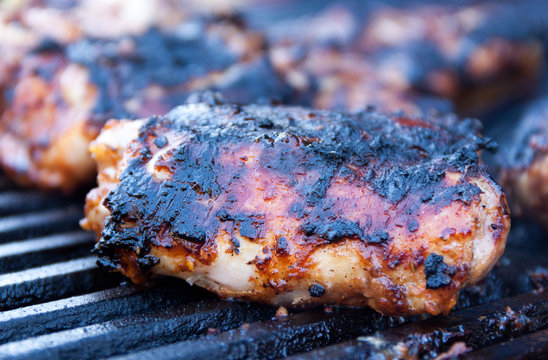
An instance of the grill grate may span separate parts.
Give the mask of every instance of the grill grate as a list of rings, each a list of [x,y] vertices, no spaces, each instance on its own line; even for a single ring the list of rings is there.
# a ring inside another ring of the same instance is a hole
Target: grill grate
[[[461,296],[458,308],[448,316],[429,318],[386,317],[367,309],[339,308],[292,311],[288,317],[276,319],[275,308],[245,303],[220,301],[205,291],[175,279],[161,279],[153,285],[139,286],[127,283],[119,276],[100,272],[89,252],[94,244],[92,235],[79,230],[77,222],[81,215],[81,198],[69,199],[56,195],[16,189],[0,176],[0,346],[0,359],[80,358],[157,359],[235,359],[258,358],[271,359],[287,357],[298,359],[320,358],[361,359],[377,353],[391,359],[405,350],[408,355],[432,358],[448,350],[456,343],[465,343],[469,350],[465,357],[510,359],[545,357],[548,351],[548,291],[543,290],[548,281],[548,262],[542,254],[535,255],[511,247],[484,283],[466,290]],[[530,236],[530,232],[517,231],[518,236]]]

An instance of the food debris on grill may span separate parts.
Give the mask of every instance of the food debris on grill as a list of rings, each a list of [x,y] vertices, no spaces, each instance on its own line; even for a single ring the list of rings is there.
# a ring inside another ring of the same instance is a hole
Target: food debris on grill
[[[282,320],[288,317],[289,313],[287,309],[284,307],[282,306],[278,308],[276,312],[275,317],[278,320]]]
[[[477,152],[490,142],[477,135],[478,122],[449,116],[416,118],[372,112],[350,114],[274,105],[238,105],[207,94],[193,102],[176,108],[167,115],[135,121],[111,121],[90,148],[99,167],[98,187],[89,193],[83,226],[96,232],[98,239],[95,251],[103,268],[123,273],[135,281],[142,281],[151,273],[177,276],[225,297],[251,300],[286,306],[325,304],[368,305],[381,312],[392,314],[443,313],[452,309],[462,286],[474,284],[486,275],[503,251],[509,226],[509,215],[504,195],[487,174]],[[160,261],[150,269],[140,265],[140,260],[149,254]],[[169,145],[159,148],[154,141],[165,136]],[[421,225],[413,232],[406,225],[413,219]]]

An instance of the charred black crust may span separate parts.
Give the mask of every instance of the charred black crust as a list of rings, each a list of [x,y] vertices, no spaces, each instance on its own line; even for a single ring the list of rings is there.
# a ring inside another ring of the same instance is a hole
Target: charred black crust
[[[239,147],[259,146],[262,150],[255,165],[285,182],[303,200],[292,203],[289,208],[302,222],[298,237],[315,246],[351,238],[371,244],[389,243],[391,230],[377,219],[372,223],[371,216],[354,222],[333,208],[340,201],[327,193],[335,178],[358,186],[365,186],[394,206],[408,198],[422,199],[437,210],[455,201],[466,204],[478,198],[481,190],[466,179],[486,174],[476,152],[485,146],[486,141],[476,135],[478,127],[476,122],[468,120],[460,121],[451,116],[433,119],[426,118],[411,126],[398,117],[372,112],[364,112],[352,115],[300,108],[255,105],[237,106],[230,104],[210,105],[202,103],[199,110],[192,112],[175,109],[164,117],[152,117],[141,127],[138,140],[140,152],[129,163],[120,176],[120,182],[107,196],[104,203],[111,213],[106,222],[102,238],[95,248],[103,263],[117,266],[120,262],[120,249],[136,253],[140,259],[146,256],[151,246],[171,246],[160,243],[162,238],[172,238],[172,245],[178,245],[195,254],[213,244],[220,228],[232,235],[239,234],[253,241],[264,236],[265,214],[249,213],[233,190],[241,180],[252,176],[249,168],[243,165],[245,159],[227,164],[220,161],[223,154],[237,154]],[[186,136],[188,140],[171,149],[154,165],[169,170],[170,178],[158,181],[146,167],[157,144],[153,141],[169,133]],[[430,288],[444,286],[450,269],[437,263],[435,257],[429,260],[426,272]],[[422,202],[412,200],[405,208],[403,224],[412,223]],[[447,171],[461,172],[462,178],[457,184],[449,186],[442,181]],[[287,240],[279,237],[276,253],[288,252]],[[296,173],[311,173],[319,170],[320,176],[297,180]]]
[[[32,54],[55,53],[62,52],[63,50],[63,46],[58,42],[54,40],[49,38],[45,38],[29,52]]]
[[[166,30],[151,28],[141,35],[105,39],[89,37],[64,45],[46,38],[29,52],[36,55],[55,54],[63,58],[67,64],[71,63],[83,66],[90,72],[90,80],[99,90],[90,124],[100,128],[109,118],[138,118],[157,113],[164,113],[184,102],[193,90],[188,89],[190,81],[216,73],[223,73],[231,68],[231,76],[222,82],[210,84],[207,88],[197,90],[213,90],[222,92],[229,100],[248,103],[275,98],[280,101],[289,102],[293,91],[275,70],[260,45],[252,55],[234,50],[222,39],[208,29],[215,25],[232,26],[243,33],[251,33],[241,19],[236,16],[203,16],[189,18],[178,29]],[[160,99],[153,100],[140,99],[143,90],[152,85],[160,87],[164,92]],[[42,65],[38,65],[37,73],[52,77],[52,70]],[[126,105],[131,99],[141,103],[138,109]]]
[[[446,287],[451,284],[451,276],[455,275],[456,271],[453,267],[449,266],[443,262],[443,256],[433,253],[431,253],[426,259],[424,263],[424,270],[426,278],[426,289],[438,289],[444,287]]]
[[[336,221],[321,224],[319,223],[308,223],[302,226],[301,229],[306,236],[316,236],[326,240],[329,242],[334,242],[346,238],[357,238],[366,241],[368,240],[357,222],[353,222],[346,220],[334,220]]]
[[[325,293],[325,288],[321,285],[315,283],[311,285],[310,285],[308,289],[309,293],[311,297],[322,297]]]
[[[233,237],[232,236],[230,240],[232,244],[232,252],[238,255],[240,252],[240,242],[237,238]]]
[[[138,259],[138,264],[140,268],[144,271],[148,270],[159,263],[160,259],[151,255],[146,255]]]
[[[390,238],[389,233],[383,230],[379,230],[377,231],[371,235],[368,236],[368,242],[373,243],[383,243],[387,242]]]
[[[419,223],[414,219],[412,219],[408,224],[408,228],[409,232],[416,232],[419,228]]]
[[[276,254],[281,255],[287,255],[289,252],[289,245],[287,239],[284,237],[282,236],[277,239]]]
[[[153,142],[158,148],[162,148],[166,146],[168,143],[168,141],[166,137],[165,136],[162,136],[155,138]]]

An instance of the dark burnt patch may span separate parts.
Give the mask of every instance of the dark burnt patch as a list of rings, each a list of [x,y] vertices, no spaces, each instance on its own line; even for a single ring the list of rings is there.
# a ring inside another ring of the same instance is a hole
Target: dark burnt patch
[[[252,240],[258,238],[261,234],[264,228],[264,221],[261,214],[239,213],[233,215],[229,213],[228,209],[221,209],[217,214],[218,219],[222,222],[232,222],[239,230],[240,235],[248,238]]]
[[[233,237],[232,236],[230,240],[231,242],[231,246],[232,244],[230,251],[238,255],[239,253],[240,255],[240,242],[237,238]]]
[[[158,148],[162,148],[166,146],[168,143],[168,141],[166,137],[165,136],[162,136],[155,138],[153,142]]]
[[[31,50],[31,54],[57,53],[61,53],[63,50],[63,46],[58,42],[53,39],[49,38],[44,38]]]
[[[276,252],[277,255],[285,255],[289,254],[289,245],[288,240],[284,237],[282,236],[277,239]]]
[[[309,286],[308,290],[311,297],[322,297],[325,293],[325,288],[321,285],[316,283]]]
[[[310,237],[315,235],[330,242],[334,242],[346,238],[357,238],[365,241],[369,240],[364,235],[363,231],[356,222],[352,222],[344,219],[340,219],[332,222],[323,224],[319,223],[308,223],[302,226],[301,230],[306,236]]]
[[[370,243],[377,244],[384,243],[388,241],[389,241],[390,237],[389,233],[383,230],[379,230],[374,233],[370,235],[367,236],[367,241]]]
[[[416,232],[419,228],[419,224],[415,219],[411,219],[408,224],[408,228],[409,232]]]
[[[104,263],[118,266],[120,249],[135,252],[140,259],[147,254],[151,246],[167,246],[160,238],[174,238],[172,246],[180,246],[189,252],[208,261],[214,259],[215,238],[220,227],[231,236],[238,235],[260,242],[265,233],[273,232],[268,204],[256,208],[254,214],[246,205],[250,193],[258,190],[249,187],[248,179],[256,179],[258,171],[266,186],[257,195],[271,197],[278,183],[290,188],[295,197],[288,201],[288,214],[302,223],[300,229],[289,239],[279,237],[274,253],[285,255],[288,251],[288,243],[301,240],[310,248],[347,239],[358,239],[367,244],[384,244],[391,241],[390,235],[396,223],[413,229],[412,221],[417,221],[417,211],[424,200],[436,212],[452,201],[467,204],[478,196],[480,190],[466,180],[486,173],[476,154],[487,142],[476,134],[478,127],[475,121],[460,121],[453,117],[429,118],[408,122],[375,112],[364,112],[352,115],[300,108],[260,105],[238,106],[218,100],[212,102],[194,103],[193,111],[177,108],[164,117],[151,118],[142,126],[138,140],[140,150],[121,175],[121,182],[106,196],[105,205],[111,212],[96,251]],[[385,200],[385,210],[350,207],[346,200],[329,192],[333,185],[351,184],[354,189],[366,188]],[[187,139],[180,143],[170,143],[165,155],[155,165],[169,170],[170,178],[159,181],[148,170],[147,165],[158,146],[155,142],[168,134]],[[434,257],[429,261],[426,272],[430,288],[445,286],[452,270]],[[240,151],[251,147],[259,151],[252,167],[245,166]],[[447,172],[462,173],[461,180],[450,187],[443,181]],[[387,210],[398,207],[397,219],[388,219]],[[358,221],[350,220],[345,211],[361,213]],[[464,148],[458,155],[454,151]]]
[[[431,253],[426,259],[424,263],[424,270],[426,277],[426,289],[437,289],[448,286],[451,282],[451,277],[457,272],[453,267],[449,266],[443,262],[443,256],[433,253]]]
[[[160,262],[160,259],[151,255],[146,255],[138,259],[138,265],[143,271],[147,271]]]
[[[264,52],[264,45],[257,34],[248,29],[242,20],[234,16],[219,16],[195,15],[174,29],[168,30],[151,28],[141,35],[112,38],[102,38],[84,37],[65,46],[46,37],[29,53],[42,56],[53,54],[62,57],[67,64],[74,63],[84,66],[90,72],[90,80],[99,90],[91,121],[92,125],[99,128],[110,118],[136,118],[165,113],[184,102],[193,90],[212,90],[221,92],[232,101],[247,103],[272,99],[285,102],[291,101],[293,91],[275,70]],[[225,38],[224,33],[241,37],[240,41],[249,43],[249,49],[238,49],[230,44],[232,40]],[[227,74],[230,68],[230,75],[223,76],[221,80],[205,81],[203,85],[192,85],[194,80],[203,79],[211,75]],[[46,64],[38,64],[35,71],[47,74]]]
[[[240,222],[239,230],[240,234],[241,235],[246,237],[252,240],[258,238],[260,234],[263,227],[264,223],[262,220],[252,219],[245,219]]]

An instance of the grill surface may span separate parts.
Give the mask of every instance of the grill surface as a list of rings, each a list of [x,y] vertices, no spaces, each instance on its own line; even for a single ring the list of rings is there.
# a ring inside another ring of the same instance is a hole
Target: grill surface
[[[52,193],[18,189],[0,174],[0,359],[103,358],[130,359],[273,359],[287,357],[293,359],[363,359],[373,356],[377,359],[409,357],[434,358],[443,353],[454,353],[456,358],[483,359],[539,359],[548,357],[548,289],[548,244],[541,232],[527,224],[514,223],[507,250],[494,270],[483,283],[463,291],[456,309],[450,315],[428,318],[398,318],[382,316],[368,309],[332,308],[299,311],[291,310],[288,317],[276,319],[276,308],[244,303],[220,301],[210,294],[176,279],[163,279],[150,286],[139,287],[125,282],[117,275],[101,273],[89,251],[93,246],[93,236],[78,229],[78,221],[82,215],[82,194],[71,199]],[[310,3],[300,8],[293,7],[290,14],[279,11],[258,12],[252,9],[252,23],[259,27],[274,20],[308,13]],[[319,8],[326,4],[323,0],[316,3]]]
[[[58,195],[17,189],[0,175],[0,311],[0,359],[80,358],[155,359],[229,359],[274,358],[313,359],[318,358],[359,359],[375,355],[385,358],[396,358],[406,355],[433,358],[450,349],[457,352],[466,348],[465,358],[496,358],[500,359],[543,358],[548,354],[548,289],[548,261],[537,250],[545,248],[541,234],[526,224],[515,224],[508,250],[495,269],[483,283],[464,291],[457,307],[451,315],[429,318],[398,318],[383,316],[367,309],[331,308],[302,311],[291,310],[288,317],[276,319],[276,308],[238,302],[220,301],[210,294],[176,279],[161,279],[153,285],[141,287],[126,283],[117,275],[103,273],[95,266],[95,259],[89,252],[93,245],[93,236],[78,229],[77,221],[81,215],[81,198],[68,199]]]

